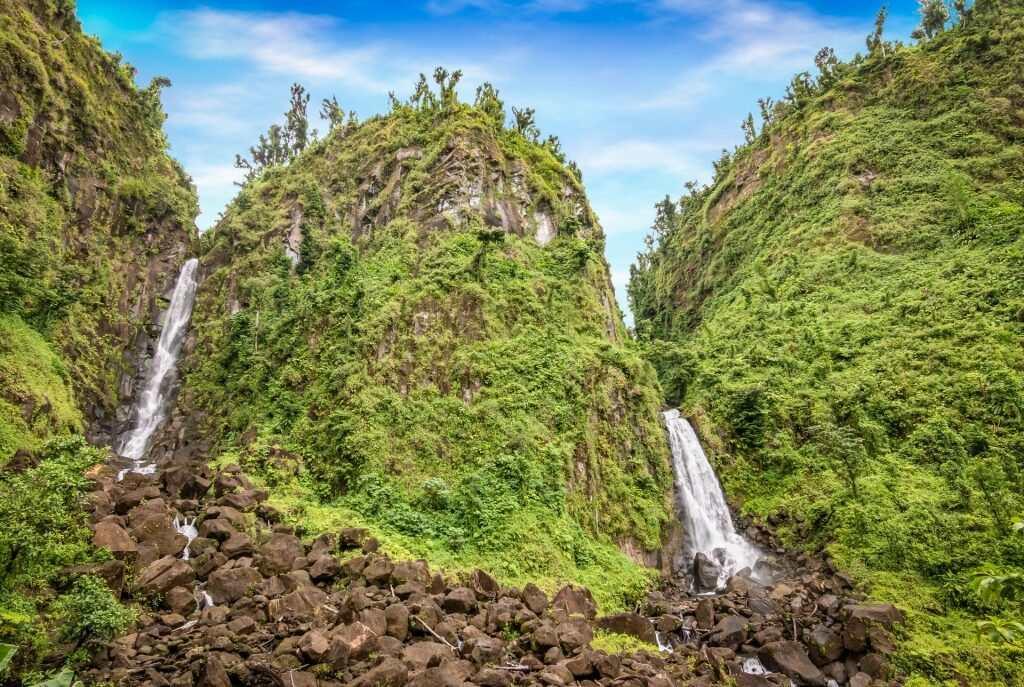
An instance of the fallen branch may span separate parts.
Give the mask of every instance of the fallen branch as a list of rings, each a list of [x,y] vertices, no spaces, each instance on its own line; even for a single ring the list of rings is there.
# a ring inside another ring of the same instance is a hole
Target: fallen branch
[[[412,618],[418,621],[424,629],[425,629],[432,635],[455,653],[458,654],[458,649],[428,626],[419,616],[413,615]]]

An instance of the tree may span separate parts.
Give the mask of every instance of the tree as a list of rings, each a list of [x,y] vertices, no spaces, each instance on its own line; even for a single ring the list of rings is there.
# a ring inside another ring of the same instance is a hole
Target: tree
[[[512,110],[516,130],[524,136],[534,142],[538,141],[540,134],[540,130],[536,125],[534,120],[535,112],[534,108],[524,108],[521,110],[513,107]]]
[[[862,468],[867,455],[866,449],[862,438],[853,428],[843,425],[837,425],[830,422],[825,424],[809,428],[809,432],[814,439],[820,452],[839,464],[848,482],[855,499],[859,499],[857,478]]]
[[[437,67],[434,72],[434,79],[438,86],[439,90],[441,110],[447,110],[453,108],[458,104],[457,85],[461,79],[462,75],[462,70],[456,70],[450,73],[445,69],[441,67]]]
[[[988,569],[975,574],[974,584],[975,590],[983,601],[1002,606],[1009,605],[1012,609],[1012,618],[998,617],[991,617],[976,624],[979,637],[983,637],[993,642],[1024,646],[1024,622],[1020,622],[1024,616],[1024,570],[1014,569],[1007,571]],[[1012,527],[1015,536],[1020,536],[1024,531],[1024,513],[1016,517]]]
[[[918,39],[931,38],[943,31],[946,23],[950,18],[949,10],[943,0],[918,0],[920,5],[918,11],[921,16],[921,23],[911,36]]]
[[[758,99],[758,103],[762,120],[762,128],[769,126],[772,122],[773,116],[773,109],[774,105],[772,97],[766,97],[768,98]]]
[[[344,125],[346,113],[340,106],[335,95],[328,99],[323,99],[321,104],[320,117],[329,122],[330,130],[332,132]]]
[[[883,38],[884,27],[887,19],[888,5],[884,4],[879,10],[875,18],[874,31],[867,36],[866,43],[869,54],[874,54],[880,50],[883,59],[886,55],[886,47]]]
[[[819,81],[826,84],[833,81],[835,69],[839,62],[832,47],[825,46],[815,56],[815,64],[818,68],[820,73]]]
[[[490,83],[486,82],[476,88],[476,95],[474,105],[475,108],[490,118],[495,124],[498,129],[503,128],[505,119],[504,103],[501,99],[497,90]]]
[[[315,140],[317,132],[309,130],[307,110],[310,96],[300,84],[296,83],[291,87],[290,107],[285,113],[285,125],[272,124],[265,134],[261,134],[256,145],[249,148],[249,158],[236,154],[235,167],[247,171],[244,183],[259,176],[269,167],[288,164],[304,151],[311,140]]]
[[[745,142],[748,144],[752,143],[756,137],[756,133],[753,115],[749,112],[747,116],[742,122],[741,127],[744,134]]]

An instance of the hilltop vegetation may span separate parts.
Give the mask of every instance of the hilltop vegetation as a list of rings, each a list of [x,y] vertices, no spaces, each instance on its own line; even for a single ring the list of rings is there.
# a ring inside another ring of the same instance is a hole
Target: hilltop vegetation
[[[978,3],[969,11],[958,4],[957,23],[943,31],[943,17],[926,14],[919,45],[884,42],[880,29],[868,39],[869,53],[843,64],[827,49],[818,56],[819,75],[800,74],[781,102],[762,101],[763,128],[746,121],[748,143],[718,161],[713,183],[659,205],[653,236],[633,272],[629,292],[639,335],[670,399],[697,417],[728,491],[748,512],[779,517],[791,544],[811,548],[824,545],[843,567],[872,582],[876,597],[912,606],[912,633],[901,654],[902,668],[941,680],[963,675],[972,684],[1019,680],[1016,654],[974,643],[967,618],[1001,610],[981,604],[968,585],[972,573],[984,565],[1012,566],[1024,564],[1024,547],[1010,535],[1010,519],[1024,507],[1024,103],[1024,7],[1020,2]]]
[[[518,127],[505,127],[503,105],[490,85],[481,87],[474,105],[457,102],[457,75],[438,70],[436,91],[422,80],[412,98],[361,124],[337,114],[330,134],[295,157],[293,128],[272,130],[252,152],[253,175],[206,240],[205,276],[192,324],[198,341],[182,394],[187,408],[205,415],[205,435],[217,438],[225,460],[238,460],[250,473],[263,474],[279,505],[311,532],[346,523],[369,525],[391,551],[451,566],[481,565],[510,580],[571,578],[591,583],[607,605],[621,605],[641,591],[650,575],[619,552],[618,544],[637,555],[656,549],[670,513],[668,503],[672,480],[658,414],[660,396],[654,372],[629,341],[611,290],[602,234],[575,173],[565,168],[555,141],[542,144],[528,114],[519,113]]]

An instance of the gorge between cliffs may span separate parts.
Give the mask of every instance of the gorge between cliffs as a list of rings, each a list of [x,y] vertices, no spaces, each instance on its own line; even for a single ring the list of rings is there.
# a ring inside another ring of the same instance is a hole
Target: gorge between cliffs
[[[993,686],[1024,682],[1024,325],[1024,3],[923,1],[913,42],[888,40],[884,7],[863,50],[845,62],[827,47],[778,101],[760,100],[761,122],[743,121],[744,143],[722,153],[711,178],[655,205],[651,233],[617,295],[606,235],[584,186],[582,168],[538,128],[534,109],[507,107],[499,90],[485,81],[468,100],[462,72],[439,68],[363,120],[325,97],[317,133],[304,86],[293,85],[288,110],[235,165],[245,177],[211,228],[199,232],[196,184],[169,151],[159,77],[140,88],[133,69],[83,31],[73,3],[60,0],[0,0],[0,686],[305,687],[773,687]]]

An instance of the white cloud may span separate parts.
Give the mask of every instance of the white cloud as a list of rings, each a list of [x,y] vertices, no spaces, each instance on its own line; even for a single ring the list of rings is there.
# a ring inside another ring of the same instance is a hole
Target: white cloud
[[[708,154],[717,149],[706,142],[668,139],[626,139],[584,148],[575,153],[581,168],[590,172],[624,172],[653,171],[688,179],[700,176],[704,170]]]

